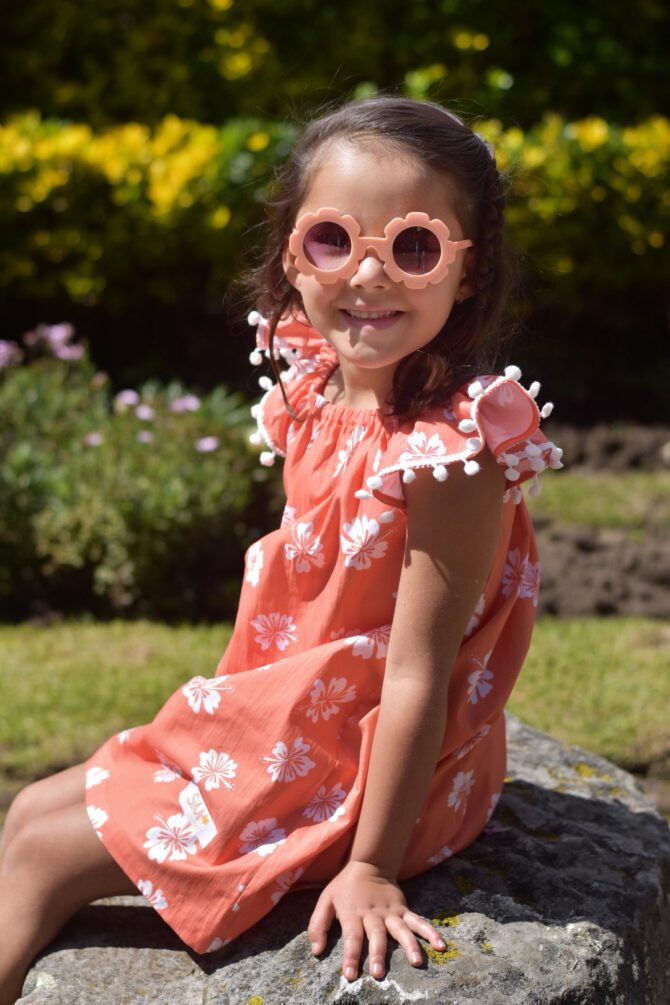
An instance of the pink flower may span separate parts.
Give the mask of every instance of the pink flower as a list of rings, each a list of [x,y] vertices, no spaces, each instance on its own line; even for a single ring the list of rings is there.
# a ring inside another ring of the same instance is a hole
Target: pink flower
[[[139,404],[135,410],[136,417],[144,421],[149,421],[153,419],[155,415],[154,409],[149,404]]]
[[[177,414],[196,411],[199,409],[201,403],[199,398],[192,394],[188,394],[179,397],[173,400],[170,405],[170,410]]]
[[[17,343],[0,339],[0,371],[21,358],[21,353]]]
[[[151,431],[147,430],[140,430],[137,435],[137,441],[143,443],[149,443],[153,441],[154,435]]]
[[[117,407],[122,408],[133,407],[139,404],[140,399],[139,395],[135,390],[129,389],[125,389],[117,394],[114,400]]]
[[[84,353],[84,347],[80,345],[64,345],[58,344],[53,347],[54,356],[62,360],[68,361],[80,359]]]
[[[95,447],[99,446],[103,443],[104,439],[101,433],[96,431],[94,431],[89,433],[84,437],[84,441],[86,445]]]
[[[199,438],[195,445],[197,451],[205,453],[215,451],[219,445],[219,439],[214,436]]]

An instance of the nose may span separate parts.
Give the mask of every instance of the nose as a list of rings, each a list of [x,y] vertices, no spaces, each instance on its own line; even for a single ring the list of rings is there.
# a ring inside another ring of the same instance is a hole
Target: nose
[[[365,253],[358,263],[356,271],[350,279],[350,283],[353,287],[368,286],[375,288],[383,288],[389,285],[390,280],[384,270],[383,263],[377,251],[373,249],[366,249]]]

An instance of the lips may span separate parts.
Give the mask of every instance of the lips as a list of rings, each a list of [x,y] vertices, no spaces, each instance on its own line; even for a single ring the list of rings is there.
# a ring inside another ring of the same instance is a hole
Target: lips
[[[388,310],[374,310],[342,309],[342,313],[348,325],[353,328],[364,328],[378,330],[383,330],[389,328],[395,324],[397,320],[403,316],[404,311]]]
[[[353,310],[345,310],[345,313],[352,317],[363,320],[377,320],[392,317],[400,313],[399,311],[381,311],[359,310]]]

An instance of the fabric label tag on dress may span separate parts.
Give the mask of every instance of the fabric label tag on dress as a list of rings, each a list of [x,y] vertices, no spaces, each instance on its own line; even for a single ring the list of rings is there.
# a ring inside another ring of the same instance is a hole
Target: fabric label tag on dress
[[[179,801],[183,811],[193,827],[199,843],[203,849],[211,842],[217,833],[217,829],[203,799],[199,789],[194,782],[190,782],[179,794]]]

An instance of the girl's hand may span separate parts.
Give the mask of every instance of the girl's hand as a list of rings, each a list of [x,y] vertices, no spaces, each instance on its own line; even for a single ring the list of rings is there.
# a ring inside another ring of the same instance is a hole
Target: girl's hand
[[[364,936],[368,939],[370,972],[375,979],[384,977],[387,942],[387,932],[401,945],[411,965],[420,966],[424,959],[414,933],[421,935],[437,950],[443,950],[446,944],[431,923],[408,909],[405,898],[397,883],[370,863],[351,860],[345,867],[321,892],[307,929],[314,955],[320,954],[325,947],[328,932],[335,917],[340,921],[344,943],[343,974],[349,981],[357,978]]]

